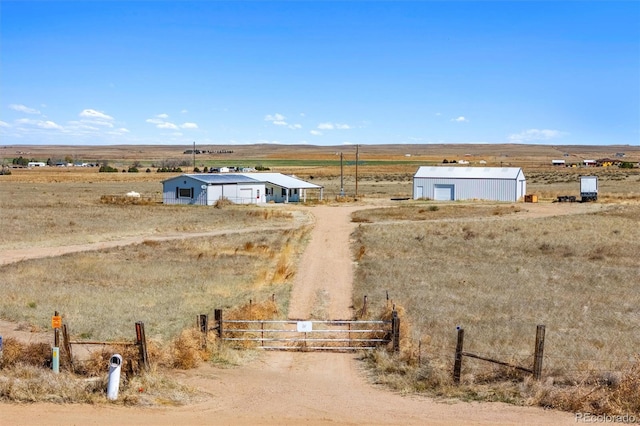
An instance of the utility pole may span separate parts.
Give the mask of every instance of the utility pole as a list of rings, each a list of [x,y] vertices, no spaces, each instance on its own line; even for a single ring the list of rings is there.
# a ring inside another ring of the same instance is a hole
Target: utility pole
[[[358,172],[359,152],[359,145],[356,145],[356,159],[355,178],[355,197],[357,200],[358,194]]]
[[[340,156],[340,168],[341,172],[340,185],[341,189],[340,190],[340,196],[343,197],[345,196],[344,190],[343,179],[343,154],[341,151]]]

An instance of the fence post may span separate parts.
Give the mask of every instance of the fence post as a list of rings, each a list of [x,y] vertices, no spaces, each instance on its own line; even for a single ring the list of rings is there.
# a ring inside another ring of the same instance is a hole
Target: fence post
[[[400,318],[399,318],[396,310],[394,308],[392,316],[392,325],[391,323],[392,331],[392,344],[394,353],[399,351],[400,331]]]
[[[536,331],[536,336],[534,358],[533,375],[535,380],[540,380],[541,378],[543,358],[544,347],[545,333],[545,325],[538,325]]]
[[[216,321],[217,325],[218,336],[221,340],[222,339],[223,333],[223,318],[222,309],[215,309],[214,312],[214,320]]]
[[[201,344],[203,350],[207,348],[208,324],[208,315],[204,314],[200,314],[198,317],[198,323],[200,331],[202,335],[202,340]]]
[[[148,356],[146,339],[144,327],[144,323],[140,321],[135,323],[136,332],[137,344],[139,348],[139,361],[141,366],[147,371],[149,370],[149,361]]]
[[[453,375],[453,380],[455,384],[460,384],[461,368],[462,366],[464,331],[463,327],[459,327],[457,333],[457,342],[455,356]]]
[[[366,317],[367,313],[367,295],[364,295],[363,304],[363,308],[362,317]]]
[[[73,361],[72,349],[68,332],[67,325],[63,324],[62,330],[63,338],[63,343],[65,351],[68,357],[69,363],[72,371],[74,370]]]

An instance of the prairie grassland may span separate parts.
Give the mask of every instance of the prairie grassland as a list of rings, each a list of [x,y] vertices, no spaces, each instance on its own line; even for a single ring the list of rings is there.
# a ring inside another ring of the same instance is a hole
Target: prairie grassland
[[[450,383],[456,342],[456,326],[465,328],[465,351],[529,367],[532,366],[536,324],[546,324],[546,337],[543,377],[557,384],[589,383],[596,387],[608,380],[614,381],[634,364],[634,355],[640,353],[640,298],[637,291],[640,263],[637,256],[640,251],[640,205],[615,206],[600,213],[542,218],[519,218],[506,215],[498,219],[413,222],[384,222],[384,210],[369,216],[376,219],[376,223],[360,225],[354,235],[353,252],[358,262],[354,279],[354,304],[358,304],[368,294],[370,303],[381,308],[386,304],[385,290],[392,300],[406,309],[406,319],[411,325],[412,352],[420,340],[426,364],[418,374],[424,379],[399,386],[420,387],[430,380],[440,385]],[[463,382],[471,387],[468,394],[480,393],[478,386],[488,382],[510,381],[514,373],[485,362],[465,358],[463,364]],[[510,387],[508,391],[497,391],[496,386],[484,392],[484,398],[502,398],[523,401],[520,389]],[[415,217],[423,216],[415,206]]]
[[[72,182],[34,183],[16,182],[0,185],[0,198],[2,205],[2,231],[0,235],[0,249],[13,249],[37,246],[57,246],[114,240],[125,237],[163,233],[194,232],[221,229],[239,229],[268,222],[274,226],[292,222],[292,215],[275,208],[264,209],[253,206],[229,206],[223,210],[204,206],[183,206],[155,204],[149,205],[122,205],[101,203],[101,195],[123,195],[132,190],[146,197],[157,197],[161,201],[161,185],[157,182]]]
[[[3,297],[0,301],[0,317],[7,319],[27,323],[46,328],[53,311],[60,311],[72,334],[84,338],[104,340],[132,337],[134,321],[145,321],[148,336],[165,340],[175,336],[184,328],[193,325],[197,314],[212,312],[214,308],[228,308],[243,304],[250,299],[257,300],[270,298],[273,294],[281,310],[286,312],[296,257],[300,254],[306,241],[307,228],[295,230],[272,230],[247,234],[232,234],[215,237],[162,242],[148,241],[137,245],[105,250],[67,255],[61,257],[23,261],[0,268],[0,273],[3,277]]]

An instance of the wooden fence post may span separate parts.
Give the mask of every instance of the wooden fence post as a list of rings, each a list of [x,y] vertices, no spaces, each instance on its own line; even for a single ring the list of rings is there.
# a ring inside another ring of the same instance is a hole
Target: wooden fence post
[[[400,337],[400,318],[399,318],[396,310],[394,308],[392,316],[392,322],[391,326],[392,328],[392,344],[394,353],[399,351]]]
[[[202,340],[201,344],[203,350],[207,348],[208,324],[208,315],[204,314],[200,314],[198,318],[198,323],[200,331],[202,335]]]
[[[68,332],[67,325],[63,323],[62,330],[63,338],[63,342],[64,348],[68,358],[70,366],[72,371],[74,370],[73,361],[72,348]]]
[[[464,330],[462,327],[459,327],[457,333],[457,342],[455,355],[453,375],[453,380],[455,384],[459,384],[460,382],[463,352]]]
[[[149,369],[149,361],[147,349],[146,337],[144,327],[144,323],[140,321],[135,323],[136,332],[137,344],[139,348],[139,362],[142,366],[147,372]]]
[[[216,325],[218,333],[218,337],[222,340],[223,332],[223,316],[222,309],[215,309],[214,312],[214,320],[216,321],[217,325]]]
[[[362,317],[366,317],[367,313],[367,295],[364,295],[363,302],[363,304]]]
[[[533,375],[535,380],[540,380],[541,378],[543,358],[544,349],[545,331],[545,325],[537,325],[536,336],[534,358]]]

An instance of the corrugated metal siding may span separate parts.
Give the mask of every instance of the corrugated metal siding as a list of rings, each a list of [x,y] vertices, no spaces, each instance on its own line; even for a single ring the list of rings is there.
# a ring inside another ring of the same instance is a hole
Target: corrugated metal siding
[[[476,199],[502,201],[516,201],[521,195],[519,195],[518,181],[513,179],[467,179],[445,178],[414,178],[413,188],[416,195],[418,186],[423,186],[423,197],[427,198],[434,199],[434,185],[454,185],[454,200],[465,200]]]

